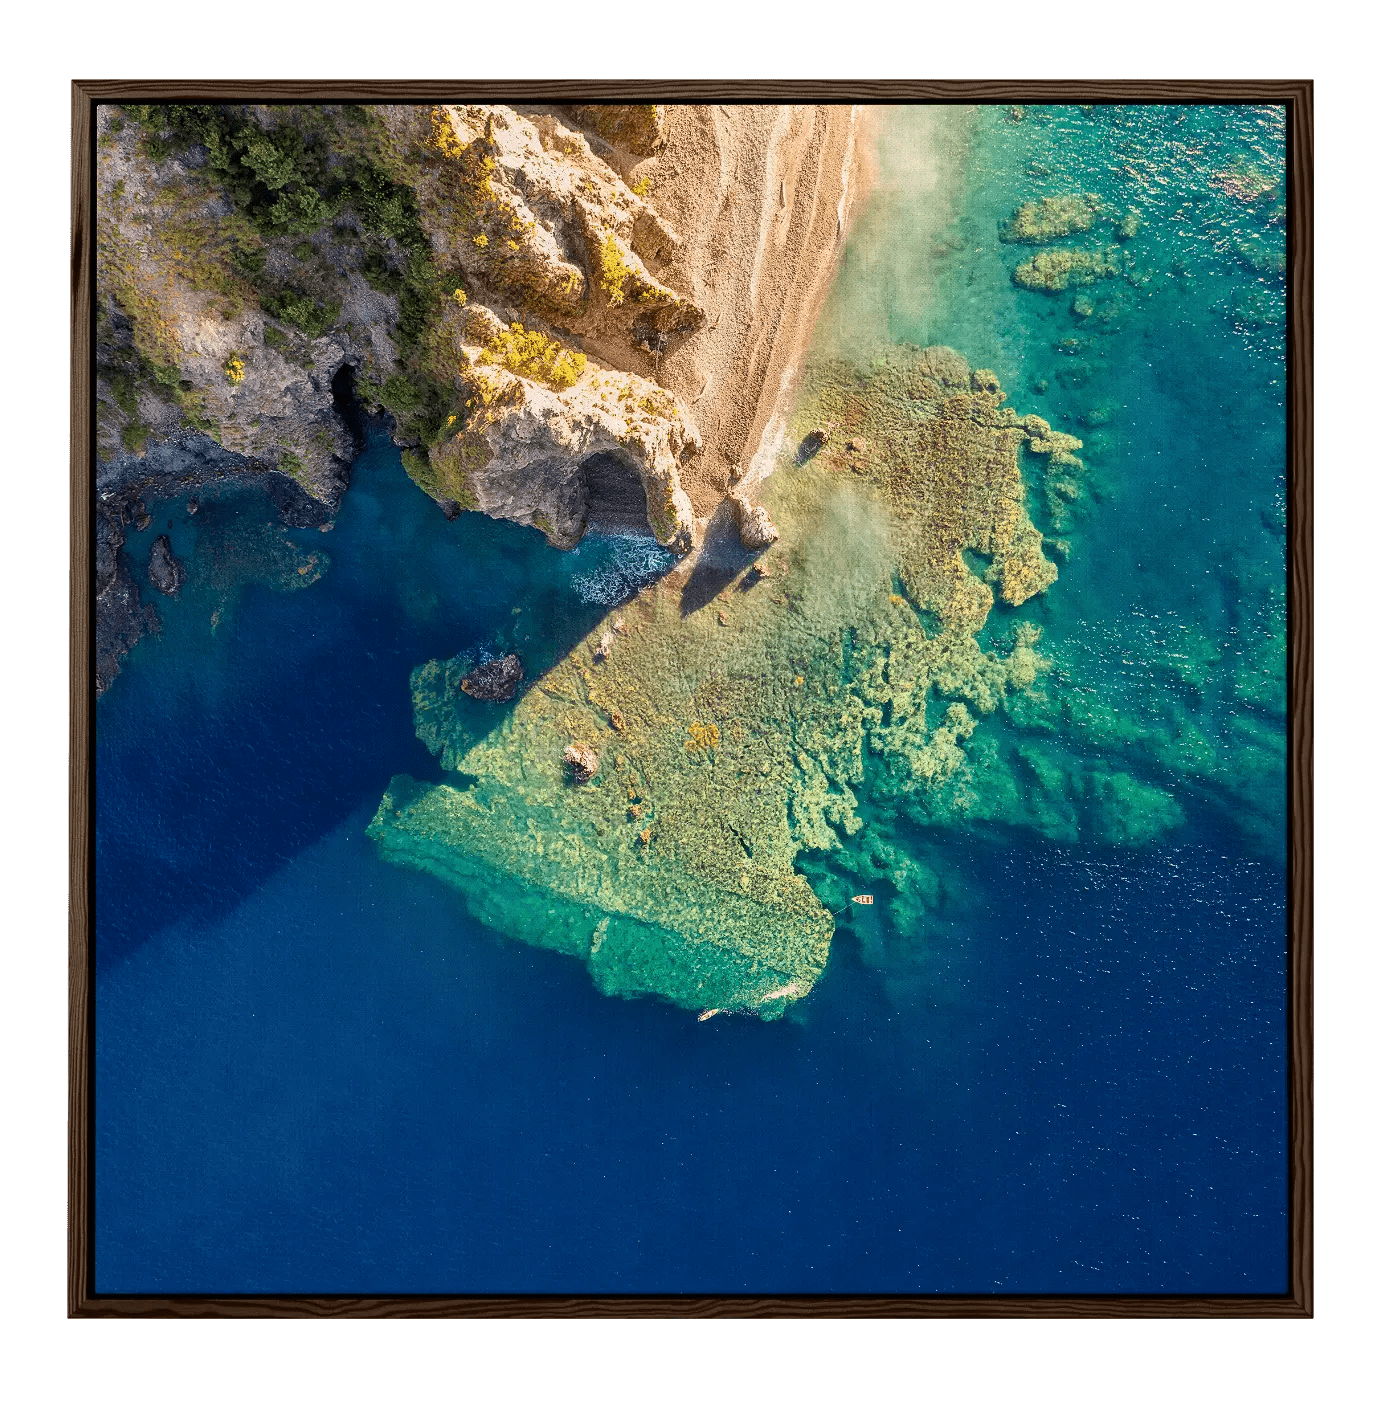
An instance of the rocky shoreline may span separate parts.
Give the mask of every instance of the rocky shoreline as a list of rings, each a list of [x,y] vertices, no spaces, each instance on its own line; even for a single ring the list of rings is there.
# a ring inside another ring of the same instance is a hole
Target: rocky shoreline
[[[155,622],[136,580],[122,538],[153,503],[241,482],[269,493],[285,526],[329,528],[347,485],[367,414],[388,418],[409,476],[451,516],[473,509],[539,529],[561,549],[574,545],[592,520],[644,520],[659,541],[683,558],[703,542],[709,518],[734,512],[747,549],[771,544],[773,525],[748,499],[746,481],[801,354],[860,185],[856,108],[507,107],[459,105],[433,108],[112,107],[99,109],[98,402],[98,693],[112,683],[125,653]]]

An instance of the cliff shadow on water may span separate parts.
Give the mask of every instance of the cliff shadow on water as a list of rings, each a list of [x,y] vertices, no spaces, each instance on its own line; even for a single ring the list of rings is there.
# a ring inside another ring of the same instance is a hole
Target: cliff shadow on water
[[[284,524],[270,495],[255,484],[206,485],[193,494],[149,502],[122,537],[133,589],[152,631],[131,653],[97,708],[99,962],[116,958],[174,922],[197,929],[240,903],[273,871],[360,806],[376,802],[395,772],[443,782],[448,778],[415,734],[410,682],[414,670],[431,657],[450,658],[460,677],[518,656],[503,686],[478,685],[480,696],[514,690],[507,700],[457,693],[456,719],[473,743],[499,729],[528,690],[614,607],[676,562],[649,534],[589,532],[571,552],[554,549],[538,531],[468,512],[452,521],[404,475],[396,446],[373,421],[333,527],[301,528]]]

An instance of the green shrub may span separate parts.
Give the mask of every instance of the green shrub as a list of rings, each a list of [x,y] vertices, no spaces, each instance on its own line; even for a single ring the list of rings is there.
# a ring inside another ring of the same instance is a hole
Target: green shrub
[[[624,299],[625,283],[630,274],[619,246],[610,234],[601,246],[599,258],[599,281],[601,289],[606,296],[610,305],[621,305]]]
[[[340,313],[340,304],[336,302],[325,303],[286,289],[265,300],[264,307],[270,314],[295,327],[313,341],[325,335],[335,323]]]
[[[409,377],[402,375],[390,375],[379,388],[379,400],[383,407],[397,418],[410,418],[422,409],[425,397],[421,388]]]
[[[122,411],[130,417],[137,413],[138,401],[136,384],[131,375],[123,373],[113,376],[109,381],[109,387],[113,400]]]

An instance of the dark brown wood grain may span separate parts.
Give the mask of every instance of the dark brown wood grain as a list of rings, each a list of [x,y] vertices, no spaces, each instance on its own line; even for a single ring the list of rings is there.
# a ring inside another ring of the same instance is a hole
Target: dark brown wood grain
[[[1288,965],[1290,1296],[1302,1316],[1313,1314],[1313,943],[1313,579],[1313,115],[1310,83],[1289,106],[1287,413],[1288,417],[1287,559],[1288,581]]]
[[[1196,103],[1300,101],[1305,91],[1311,104],[1311,81],[1295,80],[1131,81],[939,81],[935,80],[841,81],[778,80],[712,81],[475,80],[457,79],[404,81],[80,80],[74,84],[93,102],[147,101],[388,102],[519,101],[630,101],[719,103],[822,102],[893,104],[926,102],[983,103],[1153,102]]]
[[[73,1317],[702,1317],[1311,1317],[1313,1313],[1313,636],[1312,585],[1313,427],[1313,89],[1306,80],[1142,81],[746,81],[742,82],[524,81],[443,79],[405,82],[312,81],[80,80],[73,83],[71,480],[70,981],[68,1310]],[[95,174],[94,108],[97,103],[140,100],[307,102],[546,101],[968,103],[1159,102],[1188,103],[1274,102],[1289,108],[1288,397],[1288,950],[1289,1270],[1287,1291],[1277,1295],[1061,1295],[393,1296],[125,1296],[96,1294],[93,1275],[94,840],[93,821],[93,586]]]
[[[621,1318],[646,1317],[737,1318],[993,1318],[1147,1318],[1180,1317],[1247,1318],[1308,1316],[1286,1296],[1126,1295],[811,1295],[664,1295],[576,1296],[535,1295],[465,1296],[184,1296],[160,1297],[95,1296],[73,1311],[74,1316],[131,1316],[177,1318],[240,1317],[366,1318],[371,1317],[459,1318]]]
[[[95,143],[93,102],[75,83],[72,96],[73,143],[71,260],[70,451],[70,660],[69,841],[70,863],[69,955],[69,1312],[75,1314],[92,1294],[91,1270],[93,1158],[92,1072],[94,1053],[93,920],[94,868],[90,855],[94,838],[94,775],[91,761],[95,699],[94,678],[94,453],[93,314],[95,271]]]

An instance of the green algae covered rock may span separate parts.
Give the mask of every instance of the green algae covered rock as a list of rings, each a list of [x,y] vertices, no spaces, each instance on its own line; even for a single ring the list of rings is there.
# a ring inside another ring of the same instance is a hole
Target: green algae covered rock
[[[1104,279],[1118,276],[1122,271],[1122,257],[1116,248],[1090,251],[1058,249],[1045,251],[1018,265],[1013,276],[1017,285],[1025,289],[1053,293],[1072,287],[1087,286]]]
[[[1102,202],[1097,195],[1072,195],[1047,196],[1023,204],[1001,229],[1001,240],[1008,242],[1044,243],[1091,229],[1101,213]]]
[[[833,363],[812,372],[792,436],[829,417],[864,439],[858,473],[833,453],[819,466],[782,468],[759,491],[779,533],[762,561],[687,608],[686,588],[707,549],[621,607],[524,692],[507,721],[485,735],[459,683],[464,662],[428,662],[413,674],[417,732],[452,776],[440,786],[395,778],[369,830],[384,858],[431,872],[460,890],[475,917],[520,939],[585,959],[600,991],[621,996],[656,994],[687,1008],[777,1016],[809,991],[823,970],[835,920],[794,865],[803,852],[837,852],[866,825],[859,805],[870,757],[888,782],[911,794],[937,791],[958,773],[979,718],[1033,684],[1049,663],[1035,652],[1038,629],[1021,629],[1009,658],[981,650],[977,638],[996,597],[1015,607],[1056,579],[1025,508],[1018,449],[1054,432],[1005,408],[996,378],[949,351],[898,350],[878,369]],[[598,757],[597,775],[576,783],[564,756],[581,748]],[[970,551],[989,561],[978,575],[966,562]]]

